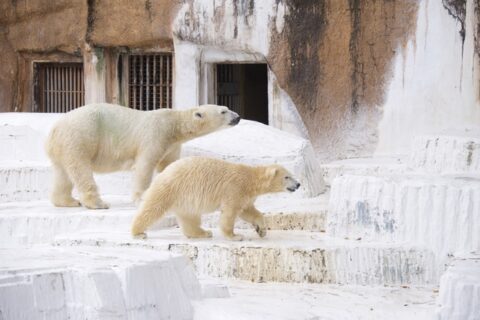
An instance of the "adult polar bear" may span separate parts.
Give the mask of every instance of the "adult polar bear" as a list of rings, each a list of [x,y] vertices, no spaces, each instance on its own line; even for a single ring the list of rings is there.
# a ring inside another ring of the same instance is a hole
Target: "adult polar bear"
[[[46,151],[53,164],[54,180],[51,201],[56,206],[84,206],[91,209],[105,209],[109,206],[101,199],[92,172],[105,173],[134,168],[133,200],[138,201],[150,184],[154,170],[161,171],[169,164],[179,158],[181,144],[186,141],[238,123],[241,117],[224,106],[205,105],[190,109],[182,110],[163,109],[151,111],[141,111],[112,104],[98,103],[84,106],[69,112],[54,125],[46,142]],[[80,202],[71,196],[74,185],[80,193]]]

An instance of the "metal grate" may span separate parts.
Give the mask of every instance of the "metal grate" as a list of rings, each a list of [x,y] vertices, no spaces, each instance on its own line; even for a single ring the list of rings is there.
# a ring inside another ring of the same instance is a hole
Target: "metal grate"
[[[238,77],[238,71],[233,64],[217,64],[217,81],[218,85],[217,92],[217,104],[227,106],[232,110],[240,114],[241,109],[240,104],[239,88]]]
[[[84,76],[82,63],[34,63],[35,75],[35,104],[34,111],[39,112],[55,113],[60,112],[67,112],[85,104]]]
[[[160,108],[172,108],[172,54],[168,53],[161,54],[129,55],[129,79],[128,83],[129,107],[142,110],[152,110]]]

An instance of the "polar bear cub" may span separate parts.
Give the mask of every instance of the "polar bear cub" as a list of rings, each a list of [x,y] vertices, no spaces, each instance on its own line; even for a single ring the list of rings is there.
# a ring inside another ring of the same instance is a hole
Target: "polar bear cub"
[[[260,166],[255,167],[239,164],[230,163],[222,160],[202,157],[192,157],[179,160],[167,167],[161,174],[157,175],[149,189],[146,191],[144,200],[133,222],[131,230],[133,236],[145,238],[145,230],[168,211],[174,212],[185,236],[192,238],[204,238],[211,237],[212,233],[201,228],[201,215],[220,209],[220,229],[225,237],[232,240],[243,240],[242,236],[234,233],[234,224],[237,216],[252,224],[259,235],[264,238],[266,232],[263,215],[254,206],[255,198],[261,194],[286,191],[293,192],[298,189],[300,185],[287,170],[278,165]]]
[[[161,171],[169,164],[179,158],[181,143],[226,127],[235,126],[240,120],[239,115],[223,106],[206,105],[184,110],[163,109],[151,111],[141,111],[117,105],[99,103],[85,106],[67,113],[54,125],[46,142],[46,150],[53,164],[54,182],[50,200],[56,206],[78,206],[82,204],[89,209],[105,209],[109,206],[101,199],[92,172],[104,173],[134,169],[133,200],[138,201],[150,184],[154,170]],[[72,190],[75,185],[80,194],[80,202],[72,197]]]

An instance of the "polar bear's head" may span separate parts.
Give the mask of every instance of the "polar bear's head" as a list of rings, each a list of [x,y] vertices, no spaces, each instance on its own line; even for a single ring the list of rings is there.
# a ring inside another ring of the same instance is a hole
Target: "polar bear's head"
[[[293,178],[292,174],[283,167],[279,165],[271,165],[266,168],[266,174],[269,186],[268,187],[269,192],[280,192],[284,191],[293,192],[297,190],[300,186],[299,182]]]
[[[212,105],[204,105],[191,109],[191,115],[193,124],[192,131],[199,135],[207,134],[217,130],[229,127],[234,126],[239,123],[241,118],[238,114],[230,110],[226,106]]]

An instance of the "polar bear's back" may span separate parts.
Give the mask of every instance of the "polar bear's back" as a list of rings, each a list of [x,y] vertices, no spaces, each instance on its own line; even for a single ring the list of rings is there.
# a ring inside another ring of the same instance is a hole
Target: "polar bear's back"
[[[187,211],[203,213],[212,211],[218,208],[223,200],[230,195],[236,195],[241,192],[243,183],[242,179],[249,170],[247,166],[239,165],[216,159],[201,157],[184,158],[173,163],[157,176],[151,186],[146,200],[149,201],[148,198],[155,199],[161,198],[170,199],[172,208],[182,211]]]

